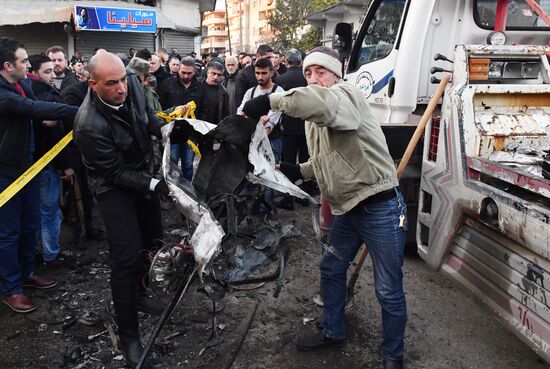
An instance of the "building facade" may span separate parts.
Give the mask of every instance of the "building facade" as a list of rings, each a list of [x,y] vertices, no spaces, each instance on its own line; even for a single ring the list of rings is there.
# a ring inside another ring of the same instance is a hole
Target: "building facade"
[[[103,48],[115,53],[127,53],[130,48],[137,50],[146,47],[152,50],[163,47],[168,50],[175,49],[181,54],[196,50],[196,41],[200,36],[201,16],[202,12],[214,10],[215,0],[128,0],[124,1],[106,0],[71,1],[67,0],[3,0],[0,4],[0,35],[14,37],[24,44],[30,53],[44,52],[51,45],[60,45],[66,49],[68,58],[75,50],[79,50],[85,58],[90,57],[94,48]],[[92,19],[87,26],[83,25],[81,17],[86,13],[86,17]],[[77,26],[80,20],[81,27]],[[86,7],[86,12],[81,11]]]
[[[227,29],[226,22],[226,12],[223,10],[215,10],[217,11],[205,12],[203,16],[202,28],[201,55],[211,52],[216,52],[220,54],[224,54],[229,50]]]
[[[339,3],[322,10],[309,15],[306,19],[311,26],[322,28],[322,44],[325,46],[332,47],[333,32],[337,23],[343,22],[351,24],[354,32],[358,31],[361,26],[361,22],[367,8],[371,1],[369,0],[344,0]]]
[[[259,45],[265,43],[270,43],[273,38],[273,31],[268,21],[268,17],[275,9],[276,0],[226,0],[227,4],[229,24],[229,31],[231,42],[232,53],[235,54],[242,52],[254,53]]]

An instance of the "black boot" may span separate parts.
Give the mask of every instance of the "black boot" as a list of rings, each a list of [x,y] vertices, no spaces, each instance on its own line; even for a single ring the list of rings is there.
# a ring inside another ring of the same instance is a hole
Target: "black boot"
[[[111,280],[111,286],[114,306],[116,315],[116,319],[118,326],[118,332],[122,351],[128,366],[134,368],[139,361],[143,352],[143,347],[140,342],[138,321],[137,308],[137,294],[135,281],[131,280]]]

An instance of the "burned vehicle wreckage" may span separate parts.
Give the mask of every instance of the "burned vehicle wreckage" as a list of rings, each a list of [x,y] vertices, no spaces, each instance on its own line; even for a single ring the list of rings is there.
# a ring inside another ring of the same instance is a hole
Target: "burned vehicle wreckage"
[[[162,128],[164,150],[162,154],[162,174],[170,190],[170,197],[189,228],[182,232],[182,241],[177,244],[164,244],[152,259],[149,278],[151,287],[158,292],[169,293],[171,301],[166,307],[148,341],[138,368],[143,364],[161,329],[182,299],[194,277],[199,276],[204,291],[212,301],[214,313],[216,302],[222,299],[228,286],[277,280],[276,296],[280,292],[288,247],[282,245],[285,239],[300,236],[299,231],[291,224],[282,226],[272,219],[276,211],[270,191],[276,191],[309,201],[313,205],[318,204],[312,197],[276,169],[272,150],[262,124],[238,115],[231,115],[215,125],[197,119],[183,119],[178,122],[178,126],[190,146],[196,151],[198,144],[200,159],[191,184],[170,157],[170,135],[174,126],[173,121]],[[276,271],[261,275],[261,268],[270,264],[277,265]],[[318,230],[317,217],[312,215],[314,229]],[[317,214],[317,206],[312,206],[312,214]],[[226,245],[231,251],[225,253]],[[212,318],[215,325],[215,312]]]

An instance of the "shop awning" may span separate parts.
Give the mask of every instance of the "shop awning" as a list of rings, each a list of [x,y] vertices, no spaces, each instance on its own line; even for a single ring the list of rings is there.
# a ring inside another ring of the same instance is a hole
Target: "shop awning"
[[[39,0],[31,1],[5,0],[0,2],[0,25],[22,25],[32,23],[46,23],[69,22],[74,9],[74,5],[87,6],[141,9],[149,10],[153,9],[157,11],[157,27],[171,29],[196,34],[200,34],[200,15],[197,0],[197,4],[188,5],[189,9],[184,9],[185,5],[180,4],[176,6],[177,3],[173,1],[165,1],[162,8],[143,6],[133,3],[127,3],[119,1],[80,1],[76,2],[58,1],[45,1]]]

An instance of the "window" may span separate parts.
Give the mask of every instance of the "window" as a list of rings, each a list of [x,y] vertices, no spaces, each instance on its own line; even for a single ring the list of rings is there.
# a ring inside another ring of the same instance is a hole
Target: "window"
[[[399,27],[405,6],[405,0],[382,0],[374,4],[368,14],[357,41],[360,45],[360,49],[355,53],[352,60],[350,60],[349,70],[352,71],[356,70],[362,65],[382,59],[389,55],[397,40],[399,33]]]
[[[529,5],[525,0],[511,0],[508,5],[506,24],[506,29],[517,30],[521,29],[530,30],[547,30],[550,28],[537,14]],[[497,0],[477,0],[474,9],[474,20],[479,27],[490,30],[494,29],[497,4]],[[545,13],[550,13],[550,2],[545,0],[534,0]]]

